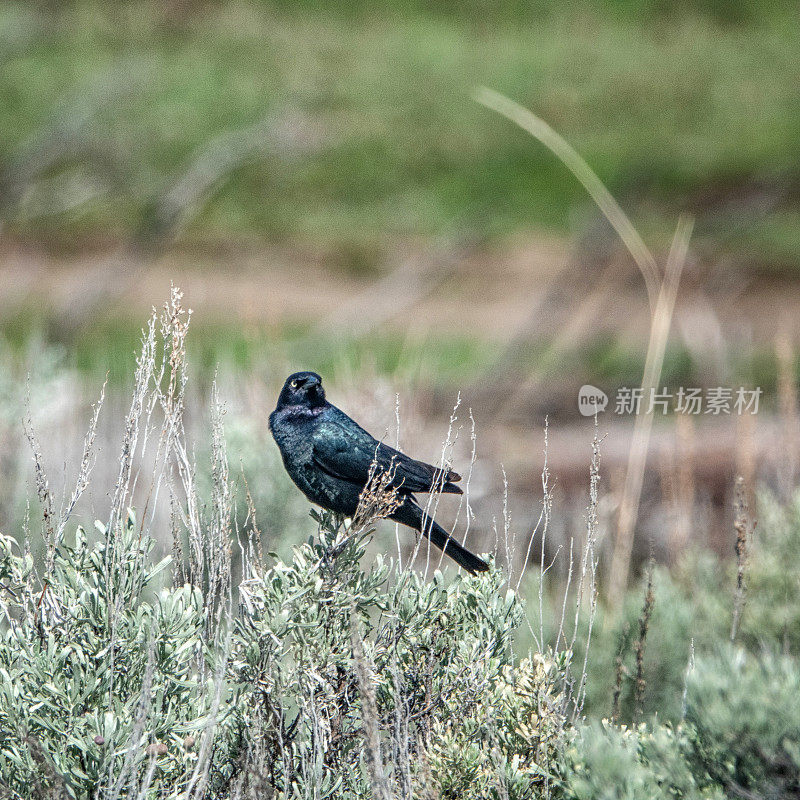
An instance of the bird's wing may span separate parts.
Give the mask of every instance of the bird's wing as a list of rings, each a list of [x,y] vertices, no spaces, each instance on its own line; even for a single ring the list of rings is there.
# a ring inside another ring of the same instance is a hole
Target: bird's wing
[[[388,472],[392,477],[389,485],[405,493],[422,492],[437,490],[449,493],[461,493],[460,489],[451,482],[461,480],[458,474],[450,470],[442,470],[425,463],[410,458],[404,454],[378,441],[348,418],[349,424],[333,421],[320,422],[313,434],[313,457],[318,466],[330,475],[363,487],[369,481],[371,468],[374,463],[378,472]]]

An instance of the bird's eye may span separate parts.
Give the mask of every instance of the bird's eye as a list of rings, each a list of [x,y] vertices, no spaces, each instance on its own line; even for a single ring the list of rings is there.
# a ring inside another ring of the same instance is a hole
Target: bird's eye
[[[296,379],[291,381],[290,385],[292,389],[296,389],[298,388],[300,384],[299,380]]]

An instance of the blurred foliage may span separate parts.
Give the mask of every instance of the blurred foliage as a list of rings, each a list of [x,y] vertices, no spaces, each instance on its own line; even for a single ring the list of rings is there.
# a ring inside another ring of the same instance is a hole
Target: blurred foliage
[[[613,398],[621,387],[639,386],[646,354],[639,348],[610,335],[596,334],[592,342],[565,350],[552,363],[551,342],[537,339],[515,347],[513,351],[478,336],[434,331],[426,335],[407,334],[384,328],[355,337],[344,332],[333,337],[308,326],[273,326],[207,319],[195,321],[190,347],[194,384],[205,394],[217,371],[232,379],[241,374],[254,375],[270,384],[277,384],[299,364],[329,377],[333,384],[347,376],[372,375],[385,376],[429,392],[452,393],[513,368],[527,373],[553,363],[547,375],[548,408],[541,410],[553,419],[576,413],[573,399],[583,382],[598,386]],[[135,353],[141,330],[138,323],[122,314],[87,319],[70,336],[67,348],[57,324],[41,308],[25,307],[0,319],[0,357],[18,363],[17,378],[34,362],[30,354],[38,352],[93,381],[108,375],[111,388],[128,390],[135,362]],[[774,348],[753,346],[747,353],[732,354],[726,368],[726,386],[761,387],[760,410],[774,406],[778,372]],[[707,360],[677,340],[667,347],[660,385],[675,393],[679,387],[708,387],[722,382],[711,377]],[[800,360],[795,365],[795,372],[800,378]],[[21,398],[19,381],[12,382]]]
[[[797,707],[800,671],[800,493],[787,505],[765,495],[760,500],[758,530],[748,549],[745,572],[746,601],[735,643],[730,642],[736,566],[703,552],[689,551],[676,569],[656,568],[654,575],[655,605],[649,623],[643,662],[645,687],[637,710],[635,649],[645,585],[629,590],[622,612],[616,616],[601,604],[594,622],[589,650],[586,711],[590,722],[569,734],[563,760],[561,789],[568,798],[654,798],[747,797],[760,799],[794,797],[800,790],[800,711]],[[554,640],[561,601],[555,600],[545,608],[545,634]],[[580,623],[575,657],[582,660],[588,634],[587,622]],[[615,681],[620,680],[619,712],[622,726],[611,722]],[[538,603],[532,602],[528,613],[538,618]],[[517,646],[526,647],[524,634]],[[632,725],[637,718],[648,721]]]
[[[0,11],[0,169],[7,230],[67,244],[106,237],[138,236],[152,223],[171,187],[186,187],[204,173],[196,167],[225,159],[225,138],[252,129],[255,139],[212,180],[180,235],[186,240],[237,238],[302,239],[328,246],[347,269],[368,270],[386,259],[392,237],[427,235],[467,229],[491,235],[532,227],[564,228],[581,222],[569,212],[584,201],[582,190],[542,148],[471,101],[472,87],[484,83],[529,106],[552,124],[584,155],[616,196],[672,220],[676,197],[698,213],[698,241],[708,235],[744,261],[781,267],[797,263],[796,148],[800,133],[794,15],[788,7],[765,0],[664,0],[578,3],[465,0],[461,2],[341,3],[323,9],[309,2],[131,2],[124,5],[78,0],[65,4],[5,4]]]
[[[571,800],[653,800],[716,798],[720,800],[725,796],[718,785],[713,785],[700,771],[700,780],[693,772],[688,756],[689,750],[686,731],[676,731],[665,725],[650,727],[643,725],[637,728],[617,727],[605,721],[581,726],[565,753],[564,798]]]
[[[640,711],[643,717],[678,723],[686,713],[684,694],[688,675],[714,669],[715,659],[737,660],[728,649],[733,616],[736,564],[699,549],[690,549],[673,570],[658,566],[654,572],[655,603],[648,630],[644,662],[646,686]],[[748,664],[766,654],[766,665],[752,669],[770,668],[770,654],[782,654],[800,660],[800,494],[787,506],[765,493],[759,499],[759,522],[748,552],[745,571],[746,599],[736,639],[747,655]],[[611,716],[619,647],[623,652],[620,709],[621,720],[633,721],[636,716],[634,681],[636,673],[634,648],[644,595],[643,584],[627,594],[622,612],[616,616],[601,609],[593,626],[590,652],[586,710],[591,716]],[[582,654],[587,633],[584,627],[579,637],[578,652]],[[690,666],[693,660],[706,666]],[[737,671],[727,677],[734,682]]]
[[[688,680],[686,721],[692,736],[691,756],[713,780],[726,787],[731,795],[770,798],[796,797],[800,791],[800,674],[797,655],[777,655],[768,651],[761,656],[735,651],[713,658],[699,660]]]

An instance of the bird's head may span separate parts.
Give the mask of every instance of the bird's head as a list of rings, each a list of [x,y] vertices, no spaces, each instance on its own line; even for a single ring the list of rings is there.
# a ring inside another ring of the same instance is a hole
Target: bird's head
[[[279,396],[277,408],[279,409],[290,406],[299,406],[314,409],[325,405],[325,395],[320,376],[314,372],[302,371],[290,375],[286,380]]]

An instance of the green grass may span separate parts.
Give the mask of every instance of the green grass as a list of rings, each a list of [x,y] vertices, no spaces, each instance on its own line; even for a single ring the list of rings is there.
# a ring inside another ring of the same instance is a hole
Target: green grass
[[[0,14],[0,156],[3,160],[77,101],[89,101],[99,80],[118,86],[135,74],[134,88],[104,100],[91,128],[96,141],[115,152],[122,173],[104,192],[67,212],[41,216],[36,209],[50,195],[33,193],[9,227],[12,232],[68,241],[75,237],[130,234],[137,226],[149,198],[181,172],[193,152],[219,133],[240,128],[270,113],[288,113],[318,128],[322,145],[305,155],[263,157],[236,170],[182,233],[184,240],[237,238],[300,239],[356,250],[359,259],[377,260],[395,236],[425,236],[467,228],[492,236],[527,228],[569,229],[572,209],[585,201],[582,189],[553,158],[527,136],[469,99],[473,86],[487,84],[528,106],[562,132],[629,208],[644,200],[666,222],[691,197],[721,183],[735,188],[755,176],[796,179],[800,89],[794,20],[764,4],[700,3],[697,11],[653,4],[637,12],[633,4],[588,3],[571,12],[545,2],[528,14],[518,2],[491,6],[473,0],[450,11],[420,3],[376,6],[354,3],[323,13],[308,4],[227,2],[207,6],[181,24],[167,25],[148,4],[133,2],[111,12],[99,3],[76,3],[50,20],[38,19],[24,6],[7,6]],[[782,265],[800,257],[800,220],[788,200],[779,221],[762,229],[734,224],[754,257],[769,260],[760,247],[769,241]],[[80,154],[60,165],[86,185],[96,169]]]

